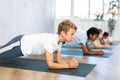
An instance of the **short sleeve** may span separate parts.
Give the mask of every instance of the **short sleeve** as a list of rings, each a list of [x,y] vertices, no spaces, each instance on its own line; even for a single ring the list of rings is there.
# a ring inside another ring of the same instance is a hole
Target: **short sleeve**
[[[61,51],[62,44],[61,42],[58,46],[58,51]]]
[[[44,45],[45,51],[46,49],[49,53],[53,54],[53,53],[55,50],[54,46],[51,42],[51,45],[50,43],[46,43],[45,47]]]
[[[54,43],[46,43],[44,47],[45,49],[46,50],[52,54],[57,51],[61,51],[61,49],[62,43],[58,44],[58,45]]]
[[[111,37],[109,37],[108,40],[109,42],[113,42],[113,38]]]
[[[86,44],[91,46],[92,45],[93,45],[91,40],[87,40],[87,43]]]

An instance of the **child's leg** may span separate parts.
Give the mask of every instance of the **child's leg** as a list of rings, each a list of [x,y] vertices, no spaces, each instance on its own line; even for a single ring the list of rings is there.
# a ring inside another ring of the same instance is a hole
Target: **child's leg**
[[[14,47],[16,46],[20,46],[20,41],[16,41],[18,42],[11,43],[11,45],[8,45],[0,49],[0,54],[6,51],[10,50]]]
[[[15,47],[7,51],[0,53],[0,58],[16,58],[22,56],[23,56],[23,55],[21,51],[20,46],[15,46]]]
[[[8,46],[18,41],[20,41],[23,36],[24,35],[21,35],[17,36],[12,39],[7,43],[4,45],[0,47],[2,48]]]

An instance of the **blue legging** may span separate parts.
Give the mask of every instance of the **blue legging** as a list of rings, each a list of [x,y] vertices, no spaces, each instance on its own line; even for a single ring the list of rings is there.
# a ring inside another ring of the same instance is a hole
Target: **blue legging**
[[[20,45],[18,46],[19,45],[15,46],[11,49],[4,52],[0,53],[0,58],[14,58],[18,57],[23,56],[22,52],[21,51]],[[12,39],[7,43],[0,48],[1,49],[6,47],[18,41],[21,41],[21,39],[23,36],[24,35],[21,35],[17,36]]]

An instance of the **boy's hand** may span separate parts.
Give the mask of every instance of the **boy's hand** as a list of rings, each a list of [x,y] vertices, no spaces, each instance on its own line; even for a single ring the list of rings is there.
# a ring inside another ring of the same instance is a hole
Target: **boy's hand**
[[[76,58],[72,58],[72,59],[69,63],[69,68],[77,68],[79,64],[79,63]]]
[[[105,48],[109,48],[109,44],[105,44]]]
[[[103,53],[105,52],[101,51],[96,52],[100,55],[105,54]]]

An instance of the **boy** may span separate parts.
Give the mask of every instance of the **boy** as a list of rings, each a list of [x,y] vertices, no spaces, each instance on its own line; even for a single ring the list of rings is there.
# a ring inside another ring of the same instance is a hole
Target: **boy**
[[[63,41],[68,41],[68,42],[72,41],[73,37],[74,34],[77,28],[76,25],[69,20],[65,20],[61,22],[58,27],[58,34],[53,34],[47,33],[39,34],[25,35],[21,35],[14,38],[5,45],[0,49],[0,58],[14,58],[27,55],[34,55],[41,54],[45,53],[46,60],[48,67],[48,68],[53,69],[71,68],[77,68],[78,66],[78,61],[74,58],[70,61],[68,62],[64,60],[61,56],[60,49],[61,49],[61,45]],[[53,60],[53,53],[57,53],[56,54],[57,63],[56,64]]]
[[[94,51],[90,49],[90,45],[89,42],[91,41],[95,41],[99,34],[99,30],[97,28],[93,27],[92,27],[88,30],[87,31],[87,35],[85,32],[81,31],[77,31],[74,36],[74,38],[72,42],[65,42],[64,46],[72,46],[70,47],[75,46],[81,46],[82,50],[83,53],[86,54],[99,54],[99,55],[103,54],[103,51]]]
[[[107,42],[106,44],[104,40],[103,39],[103,31],[100,29],[98,29],[100,34],[99,34],[98,38],[94,41],[92,41],[92,43],[95,49],[96,48],[109,48],[109,44]]]
[[[113,41],[112,42],[112,37],[109,37],[109,33],[108,32],[104,32],[103,37],[103,38],[104,43],[109,43],[107,44],[112,45]]]

